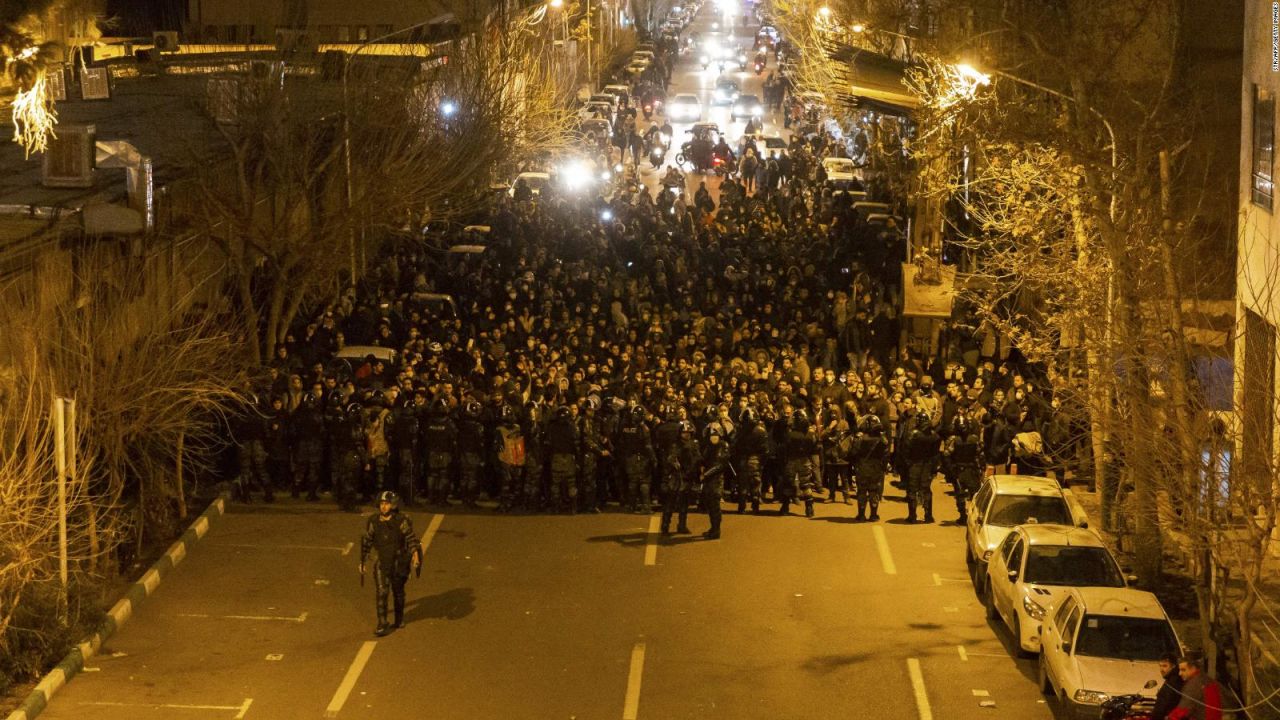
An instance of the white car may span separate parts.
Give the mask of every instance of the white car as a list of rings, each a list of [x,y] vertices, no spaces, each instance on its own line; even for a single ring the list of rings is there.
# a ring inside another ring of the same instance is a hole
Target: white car
[[[616,113],[619,104],[619,100],[615,95],[607,93],[598,93],[590,96],[587,101],[588,103],[595,102],[600,102],[608,104],[612,112]]]
[[[828,183],[844,186],[851,184],[859,176],[859,172],[852,159],[839,157],[827,157],[822,160],[822,165],[826,173]]]
[[[632,53],[632,60],[635,61],[639,60],[648,63],[652,63],[656,57],[652,50],[637,50]]]
[[[1119,565],[1100,539],[1092,530],[1065,525],[1037,524],[1019,526],[1013,529],[992,556],[988,565],[985,600],[988,618],[1001,619],[1010,630],[1019,654],[1039,653],[1041,644],[1040,629],[1046,613],[1057,607],[1072,587],[1126,588],[1127,581]]]
[[[668,104],[667,109],[670,118],[675,121],[697,121],[701,119],[702,113],[701,103],[697,96],[692,94],[679,94]]]
[[[614,117],[613,107],[608,103],[600,101],[589,101],[578,111],[578,118],[581,120],[586,120],[598,117],[608,120]]]
[[[1016,526],[1031,523],[1068,525],[1087,527],[1084,513],[1076,511],[1055,479],[1022,475],[994,475],[986,478],[978,491],[966,504],[966,561],[973,571],[972,576],[980,594],[984,591],[982,586],[986,580],[986,566],[989,559],[1011,530]]]
[[[1097,718],[1100,713],[1099,705],[1114,696],[1132,694],[1154,697],[1161,683],[1159,659],[1167,653],[1181,653],[1180,643],[1164,609],[1153,594],[1129,588],[1077,588],[1071,590],[1043,624],[1038,683],[1047,694],[1053,694],[1079,718]]]
[[[517,181],[523,180],[532,192],[533,196],[539,196],[543,189],[551,185],[551,177],[549,173],[543,172],[521,172],[513,183],[508,194],[514,198],[515,192],[515,186]]]
[[[627,85],[619,84],[610,84],[604,86],[599,93],[612,95],[616,98],[618,104],[630,102],[630,89]]]

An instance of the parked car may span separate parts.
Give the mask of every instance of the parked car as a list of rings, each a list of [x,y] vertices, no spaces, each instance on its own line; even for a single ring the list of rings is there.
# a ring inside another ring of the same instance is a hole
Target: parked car
[[[1115,558],[1091,529],[1055,524],[1018,525],[1008,534],[988,563],[985,602],[989,619],[1001,619],[1012,633],[1019,654],[1032,654],[1040,651],[1040,629],[1046,613],[1057,607],[1072,587],[1125,588],[1127,580]]]
[[[589,101],[582,106],[578,113],[579,120],[586,120],[602,116],[602,119],[609,119],[613,117],[613,108],[609,103],[600,101]]]
[[[1048,478],[1022,475],[993,475],[984,479],[982,486],[966,506],[966,561],[971,569],[975,585],[981,594],[987,576],[986,567],[990,558],[1014,527],[1029,523],[1069,525],[1087,527],[1085,516],[1073,507],[1056,481]]]
[[[850,185],[859,176],[859,171],[852,159],[840,157],[827,157],[822,160],[822,165],[826,173],[828,183],[842,187]]]
[[[1074,588],[1045,620],[1041,634],[1042,646],[1039,663],[1039,682],[1044,693],[1054,695],[1076,718],[1099,718],[1101,704],[1116,696],[1134,694],[1153,698],[1162,683],[1158,660],[1166,653],[1181,653],[1180,643],[1165,611],[1153,593],[1127,588]]]
[[[629,86],[622,84],[607,84],[600,90],[601,94],[606,94],[613,95],[617,100],[615,107],[622,104],[629,104],[631,92]]]
[[[692,94],[678,94],[668,105],[668,114],[673,121],[697,121],[701,119],[702,113],[701,103],[697,96]]]

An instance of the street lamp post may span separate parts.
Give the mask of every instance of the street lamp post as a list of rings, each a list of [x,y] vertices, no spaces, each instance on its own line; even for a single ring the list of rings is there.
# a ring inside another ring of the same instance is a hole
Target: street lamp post
[[[345,56],[342,74],[343,132],[343,146],[345,177],[345,191],[348,216],[348,222],[352,222],[350,229],[349,246],[351,282],[354,287],[356,283],[357,273],[356,255],[357,233],[356,228],[350,217],[354,205],[350,142],[351,132],[349,118],[350,112],[348,82],[351,59],[369,45],[433,23],[433,20],[427,20],[365,41],[356,47],[354,51]]]

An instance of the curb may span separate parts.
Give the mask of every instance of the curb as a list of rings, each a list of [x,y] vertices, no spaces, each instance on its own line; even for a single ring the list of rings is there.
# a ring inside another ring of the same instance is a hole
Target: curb
[[[93,634],[68,652],[58,664],[46,674],[18,708],[8,715],[7,720],[34,720],[46,707],[55,694],[82,669],[108,639],[128,621],[135,607],[156,590],[162,579],[184,559],[189,549],[206,534],[214,517],[221,516],[225,510],[225,497],[218,497],[144,574],[132,584],[124,596],[116,602]]]

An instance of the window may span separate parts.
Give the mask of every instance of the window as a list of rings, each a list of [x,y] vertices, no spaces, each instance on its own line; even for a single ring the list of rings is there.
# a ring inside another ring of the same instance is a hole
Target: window
[[[1016,534],[1010,533],[1002,544],[997,553],[998,555],[1008,568],[1009,555],[1018,538]]]
[[[325,43],[337,42],[337,31],[336,26],[323,24],[318,26],[319,41]]]
[[[368,26],[359,25],[353,27],[354,33],[354,40],[360,42],[365,42],[370,39]]]
[[[1066,618],[1075,605],[1075,601],[1074,597],[1068,597],[1061,605],[1054,615],[1054,623],[1060,630],[1064,628]]]
[[[374,32],[374,37],[384,37],[393,33],[392,25],[387,24],[376,25]]]
[[[1062,629],[1061,638],[1064,642],[1069,643],[1073,642],[1074,640],[1081,613],[1078,607],[1074,607],[1070,613]]]
[[[1266,488],[1270,483],[1273,452],[1274,409],[1275,395],[1276,328],[1258,313],[1245,309],[1244,342],[1242,422],[1241,465],[1246,481],[1259,488]]]
[[[1024,576],[1025,582],[1046,585],[1082,587],[1125,587],[1125,582],[1109,552],[1105,548],[1044,545],[1039,545],[1029,549]]]
[[[1005,563],[1007,571],[1020,571],[1025,545],[1020,538],[1013,547]]]
[[[1176,638],[1168,622],[1162,619],[1128,617],[1090,614],[1086,616],[1075,645],[1075,654],[1134,661],[1155,662],[1165,654],[1178,652],[1179,648]]]
[[[350,42],[350,30],[349,26],[342,25],[344,26],[337,26],[336,42],[343,43]]]
[[[974,506],[977,513],[977,520],[982,521],[989,500],[992,492],[990,482],[986,482],[976,495],[974,499]]]
[[[1275,98],[1273,92],[1259,87],[1255,83],[1253,103],[1252,190],[1252,202],[1270,211],[1272,207],[1275,121]]]
[[[998,495],[992,505],[987,522],[998,526],[1011,527],[1029,522],[1063,524],[1072,524],[1070,513],[1061,497],[1046,496]]]

